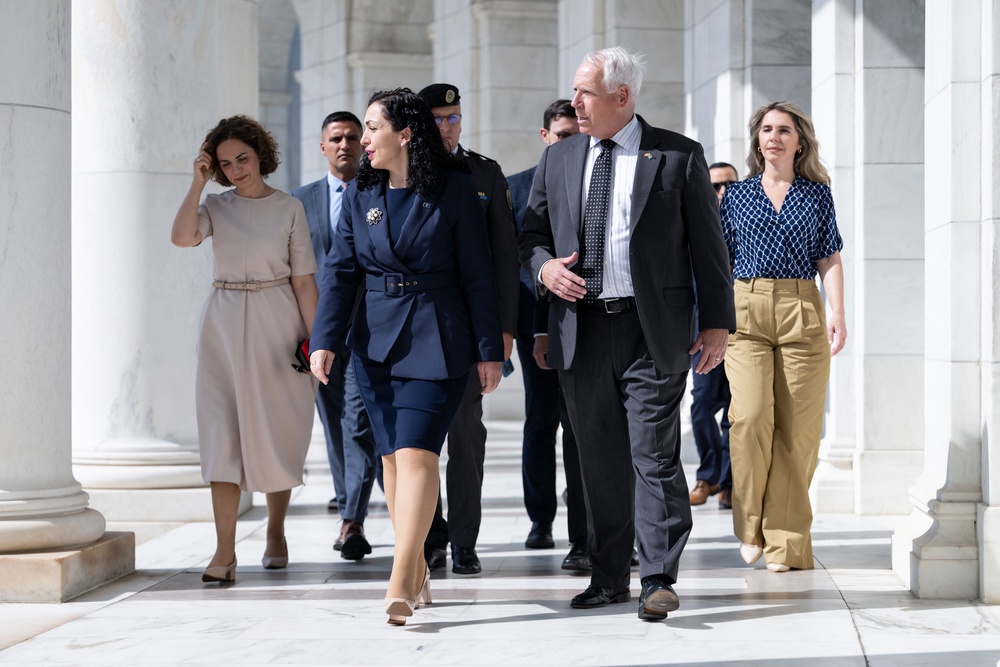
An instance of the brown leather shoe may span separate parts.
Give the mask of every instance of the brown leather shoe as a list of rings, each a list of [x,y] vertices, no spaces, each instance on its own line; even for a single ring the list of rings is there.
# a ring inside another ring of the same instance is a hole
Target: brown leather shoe
[[[342,523],[341,529],[338,537],[335,541],[332,548],[336,551],[341,551],[346,534],[351,523],[350,521],[344,520]]]
[[[722,489],[719,493],[719,508],[726,510],[731,510],[733,506],[732,503],[732,493],[731,489]]]
[[[689,495],[690,503],[693,506],[706,504],[708,496],[714,495],[719,492],[720,484],[711,485],[706,481],[702,480],[698,480]]]
[[[345,521],[342,530],[342,535],[343,541],[340,551],[342,559],[353,560],[360,560],[366,555],[372,553],[372,549],[364,534],[363,525],[352,521]]]

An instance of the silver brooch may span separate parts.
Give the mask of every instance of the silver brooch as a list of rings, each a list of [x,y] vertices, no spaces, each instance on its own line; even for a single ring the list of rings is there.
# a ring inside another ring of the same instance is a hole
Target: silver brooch
[[[377,208],[371,208],[367,213],[366,217],[369,225],[376,225],[381,220],[382,216],[382,212]]]

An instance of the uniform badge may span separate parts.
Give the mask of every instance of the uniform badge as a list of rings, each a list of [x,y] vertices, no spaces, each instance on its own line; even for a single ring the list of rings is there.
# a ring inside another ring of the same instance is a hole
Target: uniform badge
[[[445,94],[445,101],[448,105],[452,104],[455,98],[455,91],[452,89],[448,89]]]
[[[382,217],[382,212],[377,208],[372,208],[367,212],[366,217],[367,221],[370,226],[378,224]]]

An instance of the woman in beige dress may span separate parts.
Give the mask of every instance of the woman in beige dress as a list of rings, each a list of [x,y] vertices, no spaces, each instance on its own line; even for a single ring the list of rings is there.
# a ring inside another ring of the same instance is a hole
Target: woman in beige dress
[[[193,247],[213,236],[214,286],[202,313],[195,392],[203,478],[210,483],[217,538],[216,551],[202,577],[203,581],[235,581],[235,532],[241,491],[266,493],[268,512],[267,543],[262,562],[265,568],[284,568],[289,558],[283,530],[292,488],[301,484],[312,428],[315,385],[310,376],[295,371],[291,366],[298,341],[309,336],[317,304],[316,266],[303,207],[298,200],[267,185],[263,178],[276,170],[279,161],[275,139],[257,122],[242,115],[223,120],[209,132],[195,161],[192,184],[175,217],[171,242],[180,247]],[[210,195],[199,205],[204,187],[209,179],[234,189]]]

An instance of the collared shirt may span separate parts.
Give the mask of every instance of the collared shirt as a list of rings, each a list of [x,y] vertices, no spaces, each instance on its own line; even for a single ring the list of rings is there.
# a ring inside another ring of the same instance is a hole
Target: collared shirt
[[[603,268],[603,290],[598,298],[609,298],[633,296],[634,292],[630,271],[629,248],[631,229],[631,204],[642,128],[634,114],[632,120],[611,138],[615,143],[612,154],[613,168],[613,189],[606,232]],[[585,166],[581,212],[585,211],[591,176],[596,158],[601,152],[599,139],[591,137]]]
[[[761,175],[728,186],[719,211],[735,279],[751,278],[796,279],[814,280],[817,273],[816,262],[842,250],[843,242],[837,226],[833,199],[829,186],[797,176],[789,187],[779,214],[763,190]]]
[[[328,172],[327,177],[330,199],[330,220],[331,232],[335,234],[341,212],[343,193],[346,188],[346,183],[332,174]]]

